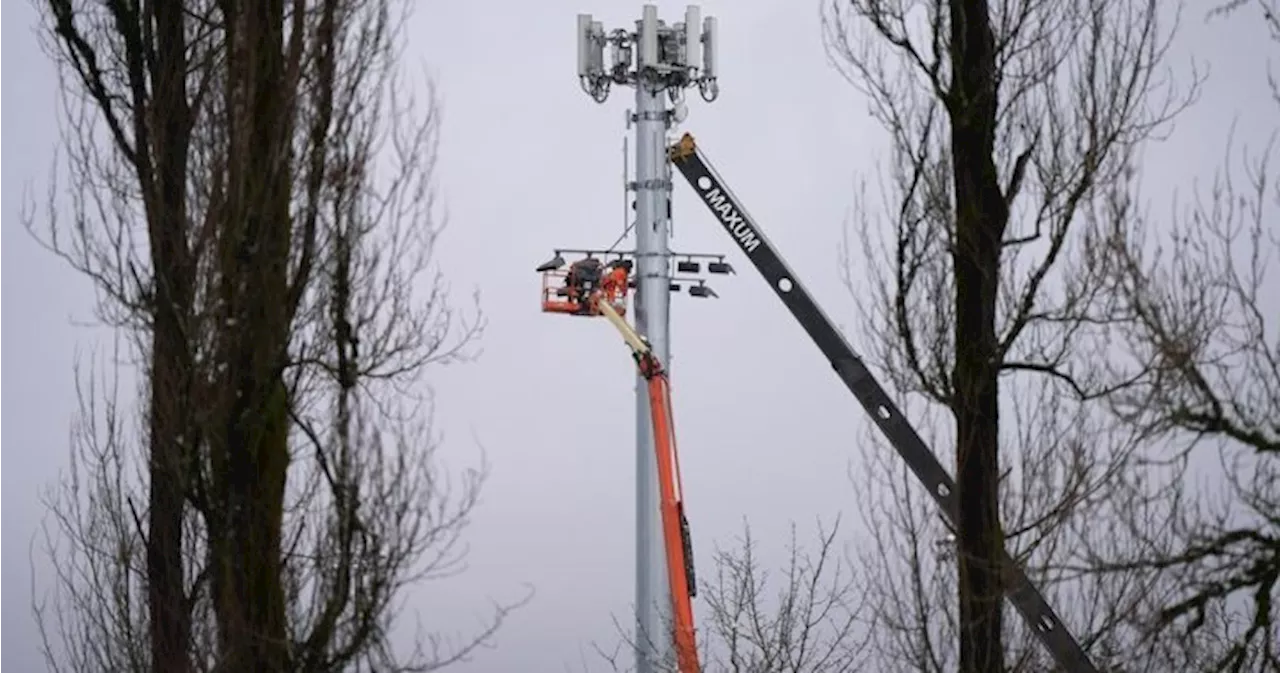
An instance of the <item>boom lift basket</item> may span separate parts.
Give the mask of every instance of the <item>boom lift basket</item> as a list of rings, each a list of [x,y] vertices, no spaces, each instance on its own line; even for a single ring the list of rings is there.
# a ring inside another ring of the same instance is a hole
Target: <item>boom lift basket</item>
[[[567,268],[544,270],[542,274],[542,312],[589,316],[600,316],[600,311],[593,301],[583,301],[590,297],[595,289],[600,289],[599,300],[608,302],[619,315],[625,315],[627,298],[629,290],[629,264],[615,262],[607,265],[601,264],[598,277],[583,277],[580,273],[582,262],[587,260],[580,260]]]

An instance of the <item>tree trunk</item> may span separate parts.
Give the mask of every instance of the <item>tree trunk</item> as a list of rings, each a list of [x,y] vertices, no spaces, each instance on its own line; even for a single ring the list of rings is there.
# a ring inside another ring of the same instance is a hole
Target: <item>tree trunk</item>
[[[245,0],[237,4],[235,15],[227,17],[229,54],[228,84],[229,136],[227,219],[221,222],[222,323],[219,327],[220,359],[227,366],[223,385],[219,476],[223,520],[215,527],[217,578],[216,596],[223,670],[273,673],[291,668],[281,561],[282,518],[288,463],[288,393],[283,379],[290,328],[288,305],[288,270],[291,232],[289,159],[291,131],[290,88],[285,81],[283,0]]]
[[[1008,215],[994,160],[997,101],[994,43],[986,0],[951,0],[951,25],[953,84],[948,101],[951,125],[956,228],[953,256],[955,279],[955,357],[953,410],[957,433],[957,484],[959,508],[958,544],[959,554],[960,672],[965,673],[1002,673],[1003,665],[1000,563],[1003,535],[999,519],[998,398],[998,342],[996,334],[996,310],[1002,237]]]
[[[182,527],[186,501],[187,470],[191,451],[197,440],[190,415],[194,391],[187,322],[192,310],[192,267],[186,239],[186,193],[190,124],[190,113],[186,98],[186,58],[181,2],[164,2],[154,7],[156,53],[151,69],[153,97],[150,110],[136,110],[141,120],[138,147],[147,148],[145,126],[150,126],[153,156],[136,156],[139,167],[154,161],[154,180],[140,179],[153,190],[147,197],[152,261],[156,279],[153,312],[152,362],[150,367],[149,482],[147,561],[152,670],[158,673],[183,673],[189,670],[190,611],[185,592]]]

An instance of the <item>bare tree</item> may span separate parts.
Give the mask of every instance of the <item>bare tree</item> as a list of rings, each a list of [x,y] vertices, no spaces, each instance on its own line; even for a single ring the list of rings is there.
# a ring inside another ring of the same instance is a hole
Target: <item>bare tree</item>
[[[704,588],[706,612],[703,629],[712,642],[708,662],[726,671],[812,673],[862,670],[867,646],[863,601],[851,566],[838,546],[839,521],[828,530],[819,523],[815,548],[805,551],[793,526],[787,550],[787,560],[776,587],[770,584],[770,574],[758,560],[757,542],[746,527],[737,547],[716,552],[715,579]]]
[[[827,673],[860,671],[865,663],[868,643],[863,601],[854,572],[838,544],[840,521],[828,528],[819,523],[813,547],[800,542],[793,524],[785,561],[776,578],[760,559],[760,544],[746,524],[732,547],[717,549],[712,560],[712,578],[699,582],[698,640],[703,670],[760,673]],[[652,637],[627,632],[617,625],[623,636],[619,644],[611,649],[596,648],[596,652],[613,671],[629,671],[631,657],[638,649],[656,656],[659,651]],[[653,662],[657,670],[678,672],[674,655]]]
[[[483,325],[452,308],[441,278],[427,279],[441,223],[433,189],[437,104],[406,97],[399,66],[407,4],[381,0],[127,2],[123,0],[50,0],[42,2],[48,48],[63,73],[71,226],[51,217],[48,246],[95,283],[100,319],[120,332],[144,374],[139,405],[148,421],[137,437],[128,431],[114,397],[84,389],[72,473],[52,499],[51,555],[57,578],[52,611],[40,610],[51,666],[72,671],[429,670],[457,661],[488,641],[513,605],[501,603],[469,638],[420,633],[410,648],[392,646],[401,593],[408,584],[457,571],[464,549],[459,545],[485,472],[470,470],[454,485],[436,462],[429,399],[420,395],[430,365],[465,360]]]
[[[1188,204],[1175,204],[1173,221],[1135,216],[1126,226],[1113,226],[1099,246],[1108,259],[1108,288],[1117,298],[1121,353],[1112,370],[1117,379],[1135,382],[1109,398],[1112,412],[1154,446],[1149,453],[1154,465],[1119,493],[1114,514],[1134,542],[1126,547],[1096,550],[1090,561],[1106,573],[1158,572],[1174,585],[1172,594],[1143,614],[1152,641],[1176,644],[1171,654],[1186,657],[1180,665],[1218,671],[1273,670],[1280,666],[1280,420],[1280,276],[1273,265],[1280,250],[1280,182],[1272,173],[1278,129],[1264,146],[1238,148],[1229,136],[1223,166],[1206,186],[1197,186]],[[1239,0],[1223,4],[1214,15],[1237,13],[1268,31],[1273,49],[1280,49],[1280,6],[1273,0]],[[1280,85],[1273,73],[1268,84],[1280,112]],[[1241,40],[1251,34],[1240,27]]]
[[[1089,517],[1136,444],[1109,431],[1084,405],[1109,391],[1090,365],[1105,351],[1106,335],[1094,327],[1105,282],[1086,245],[1117,216],[1105,209],[1110,185],[1125,177],[1137,150],[1192,99],[1198,80],[1181,93],[1162,77],[1161,64],[1172,32],[1161,20],[1174,15],[1167,4],[1153,0],[854,0],[830,2],[825,13],[827,45],[839,69],[868,97],[873,115],[889,133],[891,158],[884,193],[885,239],[864,210],[860,223],[868,278],[849,279],[874,291],[860,303],[873,320],[868,338],[872,358],[923,417],[936,406],[953,424],[940,438],[954,442],[959,511],[955,577],[940,572],[933,542],[941,537],[936,515],[911,497],[900,468],[889,468],[878,497],[892,499],[881,525],[878,630],[884,630],[885,655],[908,670],[1044,670],[1050,666],[1018,626],[1004,624],[999,555],[1005,543],[1060,603],[1073,593],[1072,629],[1089,635],[1085,644],[1102,660],[1125,654],[1115,632],[1120,614],[1154,590],[1130,582],[1101,585],[1045,572],[1045,563],[1075,546],[1062,523],[1072,517]],[[951,586],[959,603],[945,599]]]

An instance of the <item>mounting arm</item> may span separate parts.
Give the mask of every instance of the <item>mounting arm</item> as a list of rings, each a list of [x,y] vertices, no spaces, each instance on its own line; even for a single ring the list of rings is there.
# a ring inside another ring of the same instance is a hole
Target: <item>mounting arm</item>
[[[939,506],[949,526],[955,529],[958,512],[954,481],[841,334],[811,296],[707,161],[690,134],[686,135],[669,149],[669,158],[831,363],[838,375]],[[1099,673],[1097,669],[1048,603],[1006,551],[1003,555],[1005,594],[1054,659],[1067,673]]]

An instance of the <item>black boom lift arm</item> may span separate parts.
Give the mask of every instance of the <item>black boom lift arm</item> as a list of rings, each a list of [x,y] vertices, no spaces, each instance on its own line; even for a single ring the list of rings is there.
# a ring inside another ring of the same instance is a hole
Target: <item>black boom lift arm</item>
[[[691,135],[686,135],[669,149],[669,158],[761,274],[833,366],[838,375],[940,507],[948,524],[954,530],[958,513],[954,481],[852,348],[802,285],[737,199],[708,163]],[[1005,551],[1003,555],[1005,592],[1009,600],[1058,664],[1068,673],[1099,673],[1097,669],[1054,611],[1023,571]]]

